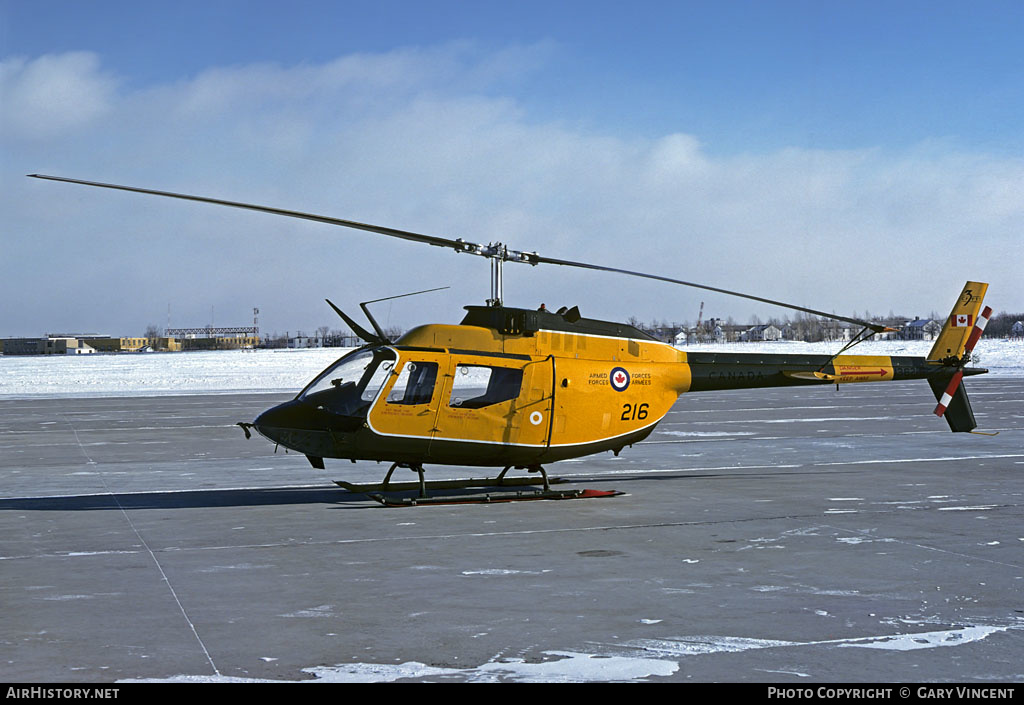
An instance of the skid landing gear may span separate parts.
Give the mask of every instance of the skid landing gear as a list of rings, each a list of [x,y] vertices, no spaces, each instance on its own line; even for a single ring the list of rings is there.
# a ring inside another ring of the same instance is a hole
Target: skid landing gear
[[[412,470],[418,474],[418,481],[419,495],[422,499],[427,497],[425,478],[422,464],[417,463],[411,464],[403,464],[395,463],[389,468],[381,487],[385,489],[389,487],[390,479],[394,471],[398,467],[405,467]]]
[[[552,490],[551,485],[566,482],[561,478],[549,478],[543,467],[538,464],[525,466],[529,473],[540,473],[543,490],[526,490],[455,496],[429,496],[427,490],[493,487],[512,487],[537,484],[537,479],[529,477],[507,478],[507,474],[514,466],[506,466],[497,477],[491,478],[444,480],[426,483],[423,466],[419,463],[396,463],[391,465],[382,483],[378,485],[361,485],[340,481],[334,483],[351,492],[364,493],[384,506],[414,506],[422,504],[480,504],[545,499],[575,499],[616,496],[624,493],[614,491],[578,490]],[[418,481],[392,483],[391,478],[396,468],[406,468],[418,474]],[[418,489],[418,498],[403,498],[384,496],[382,492],[398,492]]]
[[[550,491],[550,482],[546,472],[543,467],[538,464],[527,466],[528,472],[533,473],[539,472],[542,476],[544,489],[546,491]],[[506,473],[514,466],[506,466],[501,472],[496,479],[498,485],[504,484],[504,480]]]
[[[508,478],[505,474],[515,466],[506,466],[497,477],[442,480],[426,483],[422,463],[393,463],[381,484],[356,484],[343,481],[334,481],[338,486],[355,493],[419,490],[421,497],[427,497],[426,490],[445,489],[455,489],[498,486],[503,487],[511,487],[537,484],[536,479],[528,477]],[[390,482],[396,468],[407,468],[417,473],[419,477],[418,482]],[[526,467],[530,473],[540,472],[545,490],[550,490],[550,485],[566,482],[561,478],[548,478],[545,470],[539,465]]]
[[[542,490],[489,493],[481,495],[443,496],[420,498],[395,498],[372,492],[370,497],[384,506],[391,507],[406,507],[422,505],[459,504],[483,504],[502,503],[533,500],[568,500],[618,496],[625,493],[617,491],[605,491],[582,489],[575,490]]]

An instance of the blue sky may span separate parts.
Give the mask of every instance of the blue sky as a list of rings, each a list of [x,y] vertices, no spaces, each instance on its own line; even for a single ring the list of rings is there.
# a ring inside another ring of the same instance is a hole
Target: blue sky
[[[0,335],[39,334],[44,328],[95,328],[132,334],[149,323],[163,323],[169,302],[181,318],[243,318],[258,304],[276,329],[334,324],[319,308],[325,295],[355,301],[473,278],[434,305],[446,321],[487,292],[469,264],[368,239],[223,213],[25,181],[24,173],[45,172],[257,201],[484,242],[496,239],[554,256],[643,269],[837,311],[944,313],[966,278],[988,280],[1007,307],[1024,304],[1024,290],[1008,261],[1021,260],[1024,129],[1024,5],[1018,2],[295,2],[3,2],[0,6],[0,138],[8,203],[4,238],[26,265],[3,277],[11,294],[40,276],[47,258],[67,282],[48,299],[0,316]],[[586,315],[614,318],[694,318],[699,294],[600,279]],[[594,280],[551,271],[513,275],[507,285],[571,304]],[[141,296],[101,291],[75,266],[92,253],[103,263],[95,266]],[[783,314],[716,300],[724,315]],[[179,275],[137,274],[147,260],[172,263]],[[303,250],[279,249],[282,228],[302,239]],[[412,303],[395,322],[410,325],[427,313]],[[276,287],[271,261],[296,273]],[[118,231],[145,229],[144,240],[119,241]],[[65,305],[72,291],[85,292],[80,308]],[[429,256],[430,277],[409,274]],[[240,236],[263,250],[232,249]],[[261,273],[258,286],[237,270]],[[238,266],[201,264],[220,257]],[[209,238],[211,221],[223,236]]]
[[[29,56],[86,49],[102,55],[104,66],[131,88],[190,78],[210,67],[265,62],[286,64],[323,63],[342,55],[467,40],[495,49],[512,44],[551,43],[551,60],[541,73],[509,87],[539,119],[563,119],[602,131],[637,131],[651,135],[679,130],[700,134],[712,150],[743,151],[791,146],[842,148],[872,146],[905,147],[926,138],[946,138],[963,145],[1019,154],[1024,145],[1024,50],[1024,7],[1018,2],[637,2],[505,2],[311,1],[288,3],[246,0],[164,3],[97,0],[93,2],[3,0],[3,54]]]

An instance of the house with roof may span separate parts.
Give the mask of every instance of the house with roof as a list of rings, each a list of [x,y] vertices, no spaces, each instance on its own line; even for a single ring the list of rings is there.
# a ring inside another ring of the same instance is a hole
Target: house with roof
[[[903,337],[907,340],[934,340],[941,333],[942,324],[931,319],[926,319],[916,318],[906,323],[903,328]]]
[[[741,333],[740,340],[744,342],[765,341],[777,341],[782,339],[782,330],[771,324],[764,324],[751,327]]]

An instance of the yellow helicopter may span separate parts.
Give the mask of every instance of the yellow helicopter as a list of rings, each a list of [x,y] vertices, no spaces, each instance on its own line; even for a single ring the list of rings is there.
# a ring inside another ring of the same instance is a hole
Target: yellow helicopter
[[[939,403],[934,413],[945,418],[953,432],[973,432],[977,425],[961,377],[988,371],[966,365],[992,311],[981,308],[988,284],[967,282],[927,357],[896,357],[845,354],[848,349],[877,333],[892,331],[883,325],[673,278],[511,250],[502,243],[478,244],[307,213],[192,195],[34,174],[38,178],[235,207],[358,229],[489,258],[491,265],[491,296],[483,306],[466,306],[467,313],[459,325],[429,324],[416,327],[394,342],[386,337],[364,302],[361,306],[374,330],[369,332],[329,301],[327,302],[366,343],[338,360],[311,381],[294,399],[263,412],[252,422],[238,423],[249,438],[251,427],[275,443],[305,455],[316,469],[324,469],[324,458],[391,462],[383,482],[375,486],[337,482],[351,491],[366,492],[384,504],[458,501],[452,498],[428,498],[423,464],[504,468],[495,478],[431,482],[430,488],[537,484],[533,478],[506,478],[509,469],[518,468],[540,474],[544,490],[462,501],[495,501],[538,498],[565,499],[618,494],[583,490],[553,490],[543,465],[606,451],[617,453],[648,436],[682,394],[697,391],[927,379]],[[737,296],[861,326],[862,330],[835,355],[683,352],[632,326],[583,317],[577,307],[555,311],[505,307],[502,302],[502,267],[505,262],[566,266],[640,277]],[[390,482],[396,468],[409,468],[419,475],[417,485]],[[419,486],[416,500],[395,500],[379,493]]]

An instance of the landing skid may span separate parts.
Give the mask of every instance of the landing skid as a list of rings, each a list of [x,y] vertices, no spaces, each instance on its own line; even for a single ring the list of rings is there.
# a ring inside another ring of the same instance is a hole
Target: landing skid
[[[473,478],[431,481],[426,483],[426,490],[445,489],[480,488],[489,487],[514,487],[538,484],[534,478],[508,478],[500,481],[496,478]],[[356,484],[339,480],[335,484],[353,493],[366,493],[388,491],[398,492],[419,489],[419,482],[392,482],[386,485],[380,484]],[[555,477],[549,479],[549,484],[560,484],[568,481],[562,478]]]
[[[420,498],[427,498],[427,489],[455,489],[493,487],[513,487],[538,484],[536,479],[527,477],[507,478],[506,474],[513,466],[506,466],[497,477],[442,480],[433,481],[429,483],[425,482],[423,466],[418,464],[393,463],[381,484],[356,484],[343,481],[333,481],[339,486],[351,492],[362,493],[420,490]],[[409,468],[419,475],[419,482],[390,482],[395,468]],[[542,466],[537,465],[526,468],[532,473],[540,472],[545,491],[550,491],[550,485],[567,482],[561,478],[549,478]]]
[[[506,474],[514,466],[506,466],[497,477],[447,480],[426,483],[422,465],[418,463],[394,463],[389,469],[382,483],[378,485],[356,484],[340,481],[334,483],[351,492],[364,493],[384,506],[415,506],[421,504],[479,504],[548,499],[580,499],[616,496],[624,493],[613,491],[602,491],[582,489],[566,490],[552,490],[551,485],[566,482],[561,478],[550,479],[543,467],[537,464],[525,467],[531,473],[540,473],[543,489],[524,490],[455,496],[450,495],[431,497],[426,490],[498,487],[513,487],[538,484],[537,479],[528,477],[507,478]],[[392,483],[391,478],[395,470],[401,466],[418,473],[418,482],[404,482]],[[382,492],[398,492],[418,489],[418,498],[385,496]]]
[[[625,493],[617,491],[606,491],[580,489],[576,490],[540,490],[499,493],[489,493],[481,495],[449,496],[411,498],[388,497],[378,493],[370,493],[369,497],[386,507],[405,507],[422,505],[453,504],[485,504],[537,500],[568,500],[619,496]]]

